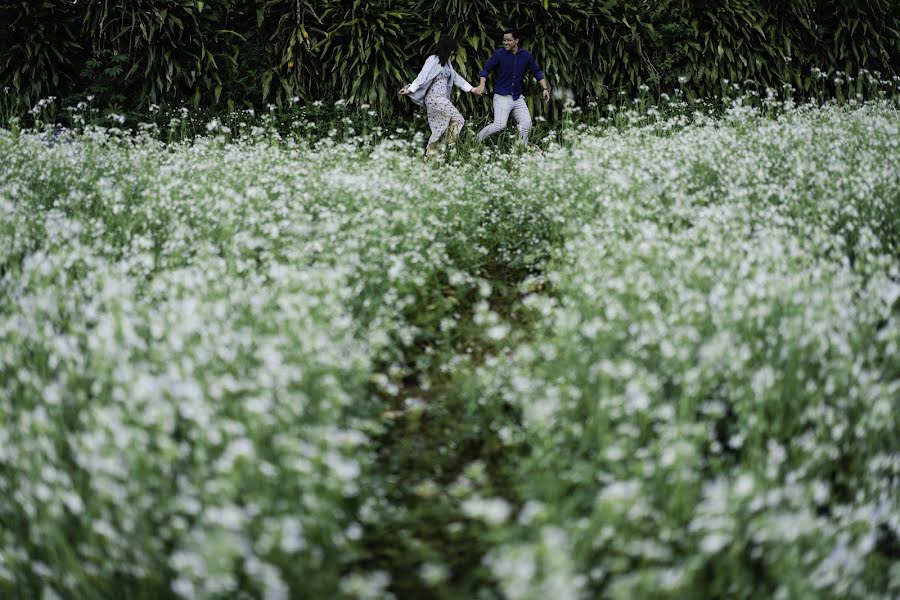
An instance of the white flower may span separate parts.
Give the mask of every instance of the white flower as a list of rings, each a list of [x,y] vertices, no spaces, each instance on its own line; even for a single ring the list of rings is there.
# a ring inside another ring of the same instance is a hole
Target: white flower
[[[504,523],[508,518],[511,511],[511,507],[507,501],[501,498],[483,498],[475,496],[466,500],[462,504],[462,508],[466,515],[471,518],[483,520],[491,525],[498,525]]]

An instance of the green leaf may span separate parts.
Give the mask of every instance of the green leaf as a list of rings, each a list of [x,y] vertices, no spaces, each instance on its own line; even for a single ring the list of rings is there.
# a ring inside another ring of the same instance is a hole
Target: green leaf
[[[273,75],[273,71],[268,71],[263,75],[262,82],[262,100],[265,101],[268,97],[270,89],[271,82]]]

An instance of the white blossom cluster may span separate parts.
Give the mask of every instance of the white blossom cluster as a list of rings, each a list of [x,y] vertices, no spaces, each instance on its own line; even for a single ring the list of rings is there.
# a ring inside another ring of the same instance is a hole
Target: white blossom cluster
[[[89,127],[50,139],[36,132],[0,130],[0,495],[0,592],[71,597],[122,593],[185,597],[391,597],[391,574],[367,564],[366,539],[385,517],[402,515],[377,467],[386,414],[399,407],[420,416],[441,399],[432,377],[458,384],[469,414],[509,455],[482,457],[448,488],[427,473],[414,491],[426,502],[445,493],[494,543],[484,562],[508,598],[679,597],[891,597],[900,593],[896,553],[900,538],[900,321],[900,112],[886,101],[852,107],[792,108],[772,119],[736,103],[722,119],[685,115],[619,130],[575,125],[539,152],[474,149],[467,159],[426,164],[397,136],[341,142],[279,135],[265,128],[227,138],[219,121],[190,143],[161,143],[150,134]],[[423,556],[414,575],[436,590],[462,576],[432,556]],[[492,489],[485,465],[497,459],[510,463],[514,490]],[[518,276],[518,322],[498,308],[498,290]]]
[[[463,172],[442,180],[388,142],[375,149],[326,141],[316,146],[264,137],[225,144],[213,137],[166,146],[143,134],[131,137],[112,130],[90,129],[50,145],[42,135],[0,131],[0,390],[0,521],[0,589],[82,595],[100,581],[112,594],[121,580],[189,598],[228,596],[242,589],[271,598],[287,597],[291,589],[317,590],[325,596],[386,577],[382,572],[345,572],[362,542],[361,505],[379,491],[370,473],[383,398],[396,393],[423,345],[454,336],[453,298],[478,290],[479,279],[467,273],[488,250],[478,243],[481,199],[464,197]],[[407,316],[435,302],[445,302],[440,329]]]
[[[896,548],[900,537],[900,229],[900,113],[872,105],[862,109],[796,109],[775,120],[736,116],[661,132],[659,126],[583,139],[572,148],[567,166],[548,159],[541,185],[569,226],[544,275],[556,294],[532,294],[524,300],[539,316],[538,335],[508,356],[495,357],[479,370],[481,396],[518,409],[523,422],[507,437],[530,452],[518,475],[526,505],[513,526],[497,531],[504,540],[486,559],[510,598],[769,597],[891,598],[900,593]]]

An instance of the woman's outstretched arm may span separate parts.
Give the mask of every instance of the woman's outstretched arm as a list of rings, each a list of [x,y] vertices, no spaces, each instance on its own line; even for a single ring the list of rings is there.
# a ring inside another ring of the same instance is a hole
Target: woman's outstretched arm
[[[471,92],[475,88],[467,80],[460,75],[453,69],[453,84],[460,88],[467,93]]]

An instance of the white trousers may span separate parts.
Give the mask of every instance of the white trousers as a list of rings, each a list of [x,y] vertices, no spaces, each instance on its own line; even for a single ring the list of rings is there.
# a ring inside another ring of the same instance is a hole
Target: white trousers
[[[494,121],[479,132],[476,137],[477,141],[482,141],[487,137],[496,133],[506,128],[510,112],[517,123],[522,143],[527,140],[532,124],[531,117],[523,95],[514,101],[511,95],[502,96],[495,94],[493,100]]]

